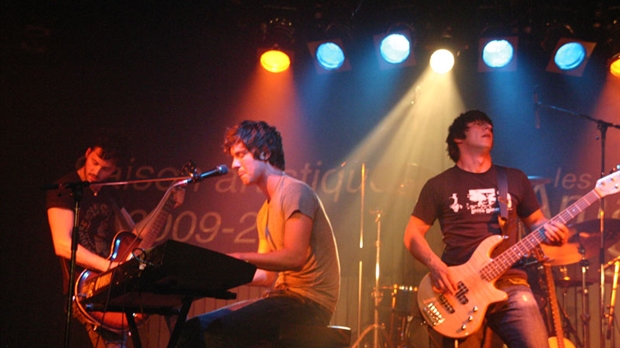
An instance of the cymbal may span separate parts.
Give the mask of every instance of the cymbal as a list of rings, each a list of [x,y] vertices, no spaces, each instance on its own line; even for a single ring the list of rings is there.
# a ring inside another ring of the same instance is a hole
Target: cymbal
[[[549,178],[547,178],[539,176],[528,176],[528,178],[532,186],[542,185],[550,183],[552,180]]]
[[[582,280],[580,279],[554,279],[556,286],[565,288],[568,287],[581,287],[582,285]],[[586,282],[586,286],[588,286],[594,283],[594,281],[587,278]]]
[[[601,238],[599,230],[600,221],[596,219],[569,225],[569,235],[568,242],[561,246],[553,246],[541,244],[544,253],[548,258],[547,263],[553,266],[567,265],[579,262],[583,258],[579,250],[581,245],[584,249],[586,259],[597,256],[599,252]],[[616,219],[604,219],[605,230],[604,233],[604,248],[606,249],[617,243],[620,239],[620,220]]]
[[[554,282],[557,286],[566,287],[581,287],[582,283],[581,277],[574,278],[566,277],[560,277],[554,273],[553,277]],[[585,279],[586,286],[600,283],[600,279],[595,276],[590,276]],[[607,275],[606,273],[604,280],[605,284],[611,285],[613,281],[613,275]]]

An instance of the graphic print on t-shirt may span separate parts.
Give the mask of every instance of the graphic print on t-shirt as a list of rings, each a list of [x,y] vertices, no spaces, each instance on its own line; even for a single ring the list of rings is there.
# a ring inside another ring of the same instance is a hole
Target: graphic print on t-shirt
[[[458,200],[457,193],[453,193],[451,197],[449,198],[453,200],[453,202],[450,206],[450,207],[456,214],[463,207],[462,205],[458,203]]]
[[[83,212],[79,228],[79,240],[81,244],[89,250],[103,257],[107,257],[110,251],[111,243],[114,234],[109,231],[114,232],[114,210],[108,204],[102,203],[94,203]]]
[[[486,189],[472,189],[468,191],[467,199],[468,201],[465,205],[465,209],[469,210],[471,215],[482,214],[491,214],[499,210],[499,206],[496,204],[498,195],[496,189],[492,188]],[[463,204],[459,204],[458,194],[454,192],[449,199],[453,201],[452,202],[449,207],[456,213],[463,208]],[[510,195],[508,195],[508,208],[510,209],[512,205]]]
[[[468,209],[472,215],[481,214],[491,214],[495,209],[496,198],[496,194],[494,189],[490,188],[491,189],[474,189],[470,190],[467,197],[469,201],[466,205],[466,209]]]

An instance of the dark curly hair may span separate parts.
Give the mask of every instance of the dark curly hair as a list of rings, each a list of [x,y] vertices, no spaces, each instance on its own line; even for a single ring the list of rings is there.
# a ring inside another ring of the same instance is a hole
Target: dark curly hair
[[[263,121],[255,121],[245,120],[227,130],[224,140],[223,149],[225,153],[230,154],[230,149],[236,144],[240,142],[244,144],[247,149],[252,153],[255,159],[261,159],[262,153],[273,166],[281,170],[285,170],[285,162],[281,134],[272,126]]]
[[[454,139],[465,139],[465,132],[468,128],[468,125],[475,122],[481,122],[493,126],[491,119],[483,112],[479,110],[471,110],[460,114],[449,127],[449,133],[446,140],[448,147],[447,149],[449,157],[456,163],[460,157],[460,151]]]
[[[130,155],[129,142],[129,137],[123,130],[112,128],[101,128],[96,130],[90,139],[89,143],[89,147],[92,151],[97,147],[101,148],[102,151],[100,155],[102,159],[115,161],[116,165],[119,166],[123,165]]]

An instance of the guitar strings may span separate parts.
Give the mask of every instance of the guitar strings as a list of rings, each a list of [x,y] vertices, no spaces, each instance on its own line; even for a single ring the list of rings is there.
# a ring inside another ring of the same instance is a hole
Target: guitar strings
[[[154,218],[156,214],[152,214],[151,216],[147,216],[148,220],[147,220],[139,231],[136,231],[136,238],[131,242],[122,256],[119,260],[124,260],[126,257],[128,252],[131,252],[132,256],[136,257],[136,259],[142,263],[141,259],[135,256],[134,251],[137,250],[142,250],[146,256],[146,251],[140,248],[132,248],[130,247],[138,241],[140,236],[144,231],[149,224]],[[163,198],[159,202],[154,211],[160,211],[166,203],[171,192],[180,183],[175,183],[168,188],[165,193]],[[105,316],[108,311],[109,304],[111,296],[112,287],[110,285],[107,290],[105,304],[102,309],[102,313],[103,311],[101,322],[105,322]],[[119,267],[115,267],[112,271],[112,276],[113,278],[115,273]],[[110,270],[112,264],[112,260],[108,266],[108,270]],[[101,333],[99,333],[97,340],[101,339]],[[124,326],[120,330],[124,332]],[[126,320],[123,320],[123,326]]]

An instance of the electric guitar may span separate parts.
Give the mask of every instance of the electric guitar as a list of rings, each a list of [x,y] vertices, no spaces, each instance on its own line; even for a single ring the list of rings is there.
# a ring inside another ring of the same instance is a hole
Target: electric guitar
[[[427,323],[441,335],[453,338],[464,338],[476,332],[481,326],[489,305],[507,299],[507,294],[494,286],[496,280],[514,264],[545,240],[543,226],[528,234],[521,240],[493,259],[490,256],[492,250],[505,239],[498,235],[488,237],[479,245],[470,259],[463,265],[450,267],[450,273],[457,282],[457,291],[454,295],[433,291],[429,273],[422,279],[418,289],[418,295],[417,299],[420,310]],[[620,192],[620,172],[616,172],[598,180],[595,188],[550,220],[564,224],[602,197]]]
[[[144,219],[145,223],[137,232],[137,234],[127,231],[121,231],[116,234],[113,240],[109,258],[110,262],[117,262],[122,263],[132,258],[132,251],[138,249],[146,250],[152,247],[160,231],[165,224],[170,213],[176,203],[171,194],[183,183],[183,180],[172,184],[166,192],[155,209]],[[84,270],[77,279],[75,286],[75,304],[79,311],[93,324],[114,332],[121,332],[128,331],[129,327],[125,313],[121,312],[102,311],[90,311],[82,304],[81,300],[87,291],[85,284],[88,279],[96,276],[100,273],[90,270]],[[195,164],[190,160],[184,166],[179,173],[180,176],[194,175],[196,170]],[[134,313],[134,319],[137,326],[142,325],[147,318],[147,315],[142,313]]]
[[[555,285],[551,268],[551,265],[547,264],[543,264],[546,281],[553,326],[553,331],[556,335],[548,337],[549,348],[575,348],[572,342],[564,337],[563,328],[561,324],[561,320]]]

